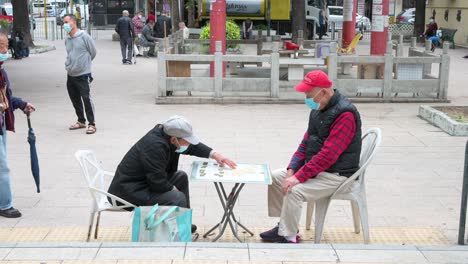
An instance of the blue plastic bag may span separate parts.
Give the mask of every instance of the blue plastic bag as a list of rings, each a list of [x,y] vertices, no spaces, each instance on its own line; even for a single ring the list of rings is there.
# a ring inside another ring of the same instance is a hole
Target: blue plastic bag
[[[193,210],[176,206],[160,206],[157,204],[152,207],[151,206],[137,207],[134,212],[132,228],[132,242],[191,242],[192,240],[191,228],[192,222],[192,211]]]

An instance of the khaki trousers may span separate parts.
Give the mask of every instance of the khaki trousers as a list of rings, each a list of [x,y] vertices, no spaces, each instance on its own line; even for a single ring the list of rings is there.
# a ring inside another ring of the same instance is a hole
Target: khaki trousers
[[[282,194],[281,186],[287,174],[286,168],[272,172],[272,184],[268,188],[268,201],[269,217],[280,217],[279,228],[278,234],[282,236],[293,236],[297,234],[303,203],[317,200],[332,195],[335,190],[348,178],[331,173],[325,172],[320,173],[315,177],[308,180],[293,187],[293,189],[285,195]]]

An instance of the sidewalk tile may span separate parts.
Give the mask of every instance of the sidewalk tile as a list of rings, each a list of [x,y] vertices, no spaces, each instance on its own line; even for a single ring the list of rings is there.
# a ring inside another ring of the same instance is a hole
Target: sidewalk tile
[[[167,247],[174,248],[185,248],[187,243],[183,242],[114,242],[116,243],[109,242],[105,242],[101,244],[101,248],[169,248]]]
[[[92,260],[98,250],[97,248],[14,248],[8,255],[4,260],[35,260],[39,259],[46,260]]]
[[[117,264],[117,260],[103,260],[99,261],[91,260],[74,260],[70,261],[64,261],[60,264]],[[44,264],[49,264],[48,262]]]
[[[421,251],[424,256],[432,263],[457,263],[464,264],[468,263],[468,251]]]
[[[97,254],[95,259],[98,260],[152,260],[183,259],[184,253],[184,248],[177,248],[172,248],[101,248]]]
[[[228,264],[228,261],[224,260],[174,260],[173,259],[172,264]]]
[[[173,261],[171,260],[117,260],[117,264],[173,264]]]
[[[219,248],[213,247],[215,248],[193,247],[187,247],[186,250],[184,259],[193,260],[234,260],[249,261],[249,251],[246,246],[246,248]]]
[[[343,262],[379,262],[402,263],[428,263],[426,259],[422,253],[418,251],[398,250],[389,250],[391,251],[383,250],[336,250],[340,261]]]
[[[286,261],[326,261],[333,262],[337,260],[337,256],[332,249],[328,250],[322,249],[310,249],[306,250],[302,249],[254,249],[250,249],[250,259],[253,261],[275,261],[279,260]]]
[[[59,261],[51,261],[49,260],[46,262],[42,260],[36,260],[18,261],[14,260],[12,261],[8,261],[4,260],[6,261],[0,261],[0,264],[63,264],[63,262],[58,260]]]
[[[7,256],[11,251],[14,248],[0,248],[0,260],[2,260],[7,257]]]

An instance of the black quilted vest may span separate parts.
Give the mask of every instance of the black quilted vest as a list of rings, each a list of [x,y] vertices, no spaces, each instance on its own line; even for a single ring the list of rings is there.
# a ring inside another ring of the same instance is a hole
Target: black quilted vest
[[[361,137],[361,121],[360,116],[355,106],[345,97],[335,90],[335,93],[324,110],[311,111],[309,121],[308,131],[309,137],[306,150],[306,163],[322,149],[324,142],[328,137],[333,123],[339,115],[345,112],[350,112],[354,114],[356,125],[356,131],[355,135],[347,149],[342,153],[334,165],[325,171],[333,173],[338,173],[342,176],[350,177],[350,176],[359,169],[360,154],[362,142]]]

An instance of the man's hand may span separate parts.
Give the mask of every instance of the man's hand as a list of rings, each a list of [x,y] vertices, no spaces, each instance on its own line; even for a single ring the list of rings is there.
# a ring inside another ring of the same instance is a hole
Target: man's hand
[[[235,169],[237,166],[237,164],[233,161],[229,159],[224,157],[220,154],[218,153],[214,153],[212,156],[213,159],[221,166],[228,165],[231,169]]]
[[[23,111],[25,114],[29,114],[35,111],[35,107],[31,104],[29,103],[28,102],[26,106],[23,110]]]
[[[289,178],[295,175],[293,174],[295,173],[293,169],[288,169],[287,172],[286,178]]]
[[[291,191],[294,186],[300,183],[298,179],[295,177],[289,177],[285,179],[282,185],[282,191],[284,195]]]

